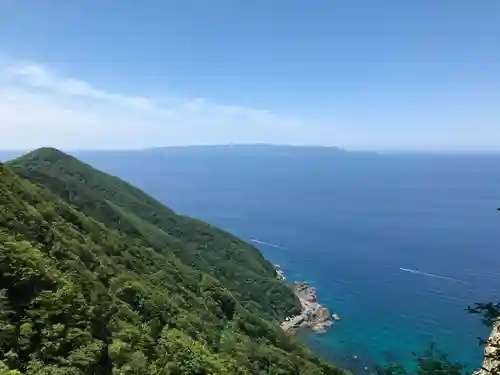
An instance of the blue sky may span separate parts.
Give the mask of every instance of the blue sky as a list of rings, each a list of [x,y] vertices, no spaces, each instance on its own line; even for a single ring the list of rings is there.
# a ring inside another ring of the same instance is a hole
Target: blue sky
[[[500,3],[496,0],[376,0],[178,0],[105,0],[0,0],[0,7],[0,148],[27,148],[48,145],[65,148],[130,148],[169,145],[226,143],[272,143],[333,145],[353,149],[458,151],[488,151],[500,149]]]

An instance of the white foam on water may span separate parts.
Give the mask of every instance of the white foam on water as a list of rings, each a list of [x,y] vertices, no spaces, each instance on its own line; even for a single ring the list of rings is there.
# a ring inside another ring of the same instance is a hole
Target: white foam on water
[[[402,271],[406,272],[423,276],[425,276],[439,279],[452,281],[459,282],[463,282],[462,280],[456,279],[451,277],[445,276],[429,273],[423,272],[413,269],[404,268],[400,267],[399,269]]]
[[[251,242],[264,245],[266,246],[270,246],[271,247],[285,249],[285,247],[275,244],[270,243],[263,241],[262,241],[255,239],[250,239],[250,243]]]

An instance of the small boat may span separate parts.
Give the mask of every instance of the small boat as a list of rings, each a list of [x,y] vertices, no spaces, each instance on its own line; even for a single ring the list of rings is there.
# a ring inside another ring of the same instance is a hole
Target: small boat
[[[332,313],[332,318],[336,321],[340,321],[341,319],[339,315],[335,313],[333,315]]]

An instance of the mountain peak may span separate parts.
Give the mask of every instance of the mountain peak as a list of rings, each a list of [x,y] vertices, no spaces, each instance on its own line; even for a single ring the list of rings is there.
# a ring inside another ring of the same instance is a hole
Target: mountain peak
[[[63,161],[68,160],[76,160],[75,158],[63,152],[58,149],[51,147],[41,147],[30,152],[18,158],[13,160],[13,164],[31,164],[33,163],[38,164],[42,162],[53,164]]]
[[[42,147],[34,150],[24,155],[23,157],[43,156],[44,158],[57,159],[65,158],[70,156],[62,151],[53,147]]]

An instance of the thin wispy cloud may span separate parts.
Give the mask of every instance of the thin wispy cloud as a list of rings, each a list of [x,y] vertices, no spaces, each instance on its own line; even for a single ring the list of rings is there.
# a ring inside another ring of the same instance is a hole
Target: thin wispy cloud
[[[66,76],[35,62],[11,61],[0,66],[0,126],[2,133],[0,148],[30,148],[45,145],[67,148],[137,148],[166,145],[269,142],[274,143],[294,143],[311,124],[266,110],[235,105],[214,103],[204,98],[162,100],[145,96],[117,93],[77,78]]]
[[[363,102],[358,103],[356,109],[346,109],[343,114],[335,112],[336,121],[317,122],[302,118],[295,118],[267,109],[252,108],[232,103],[216,103],[204,97],[187,98],[171,96],[167,99],[132,93],[121,93],[78,78],[67,76],[35,61],[0,61],[0,149],[26,149],[52,145],[64,149],[128,149],[175,145],[249,143],[259,143],[338,146],[350,149],[427,150],[498,150],[498,122],[491,111],[467,108],[459,112],[461,107],[448,108],[441,103],[438,109],[426,108],[416,111],[411,101],[406,107],[394,107],[394,111],[382,116]],[[421,123],[418,128],[411,123]]]
[[[110,92],[93,87],[90,83],[70,77],[63,77],[35,63],[30,62],[28,63],[17,63],[9,65],[6,71],[7,77],[18,80],[18,82],[29,87],[41,88],[53,93],[79,97],[84,97],[99,101],[106,101],[110,103],[138,110],[154,110],[154,104],[150,99],[139,96],[126,96]]]

